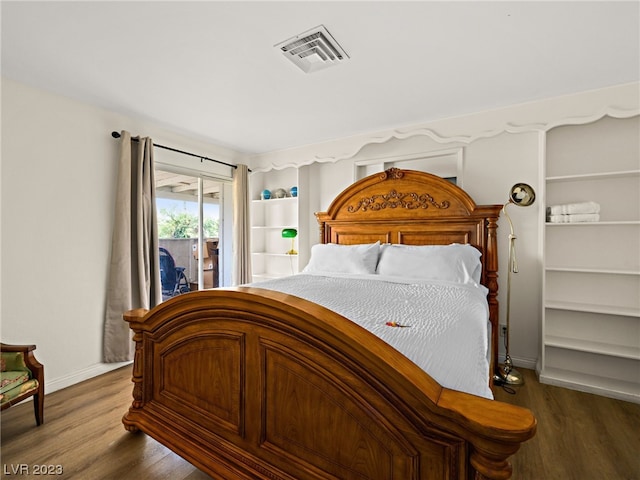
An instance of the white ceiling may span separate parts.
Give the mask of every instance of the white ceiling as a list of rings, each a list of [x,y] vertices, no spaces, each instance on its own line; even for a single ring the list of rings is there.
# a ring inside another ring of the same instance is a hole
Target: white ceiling
[[[638,81],[640,69],[640,2],[533,2],[511,1],[494,2],[370,1],[340,2],[310,1],[160,2],[16,2],[2,1],[2,76],[138,118],[152,120],[175,131],[248,153],[259,153],[460,115],[581,91]],[[273,46],[322,23],[350,56],[348,62],[307,75],[282,56]]]

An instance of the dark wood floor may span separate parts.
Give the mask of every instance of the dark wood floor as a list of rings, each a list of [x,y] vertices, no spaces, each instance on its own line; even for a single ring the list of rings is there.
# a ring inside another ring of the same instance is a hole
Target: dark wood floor
[[[34,475],[35,465],[50,465],[54,475],[46,475],[50,478],[89,480],[205,480],[211,478],[144,434],[130,434],[122,428],[121,419],[131,401],[130,367],[126,367],[46,396],[44,425],[36,427],[31,402],[13,407],[2,413],[1,452],[2,478],[42,479],[45,475]],[[537,436],[525,444],[512,460],[515,480],[640,480],[640,405],[539,384],[531,371],[523,370],[527,384],[512,395],[500,390],[495,393],[499,400],[528,407],[533,410],[538,419]],[[29,468],[29,475],[12,473]],[[55,475],[57,465],[62,469],[62,475]]]
[[[525,385],[517,388],[514,396],[500,389],[496,389],[495,396],[497,400],[529,408],[533,411],[538,421],[536,436],[522,446],[519,452],[512,459],[515,480],[640,480],[640,405],[539,383],[534,371],[521,369],[525,377]]]

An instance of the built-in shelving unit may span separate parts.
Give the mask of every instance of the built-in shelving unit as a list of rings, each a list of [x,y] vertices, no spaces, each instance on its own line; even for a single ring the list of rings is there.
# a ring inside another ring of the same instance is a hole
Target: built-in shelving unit
[[[640,163],[639,116],[629,118],[603,118],[587,124],[556,127],[548,132],[544,185],[545,206],[590,201],[600,204],[599,221],[578,223],[544,223],[543,321],[540,378],[542,382],[600,394],[629,401],[640,402]]]
[[[282,229],[296,229],[298,234],[293,243],[297,252],[301,234],[300,223],[300,198],[291,194],[292,187],[298,187],[299,177],[297,168],[287,168],[279,171],[263,172],[252,174],[250,178],[251,192],[251,240],[253,281],[257,281],[299,273],[300,266],[299,255],[294,255],[287,253],[292,249],[292,239],[282,237]],[[261,195],[264,190],[269,190],[272,198],[266,199]],[[276,193],[279,189],[284,190],[285,196],[278,197]]]

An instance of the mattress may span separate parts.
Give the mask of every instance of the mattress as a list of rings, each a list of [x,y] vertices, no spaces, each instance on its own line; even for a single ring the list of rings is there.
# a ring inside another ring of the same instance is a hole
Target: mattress
[[[297,296],[321,305],[356,323],[385,341],[420,367],[444,387],[491,399],[493,395],[489,387],[489,311],[484,287],[475,285],[441,281],[418,281],[378,275],[327,275],[302,273],[287,277],[252,283],[251,286],[273,290]],[[394,323],[403,327],[393,327]]]

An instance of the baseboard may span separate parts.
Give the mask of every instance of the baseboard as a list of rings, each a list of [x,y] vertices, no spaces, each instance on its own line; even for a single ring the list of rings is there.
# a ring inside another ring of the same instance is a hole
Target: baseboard
[[[67,387],[74,385],[83,381],[111,371],[132,363],[130,362],[108,363],[102,363],[94,365],[68,375],[54,379],[49,381],[45,380],[45,395]]]
[[[536,370],[537,360],[538,359],[524,358],[511,356],[512,364],[513,362],[514,367],[518,367],[532,370]],[[499,354],[499,363],[503,363],[505,359],[504,354]]]

